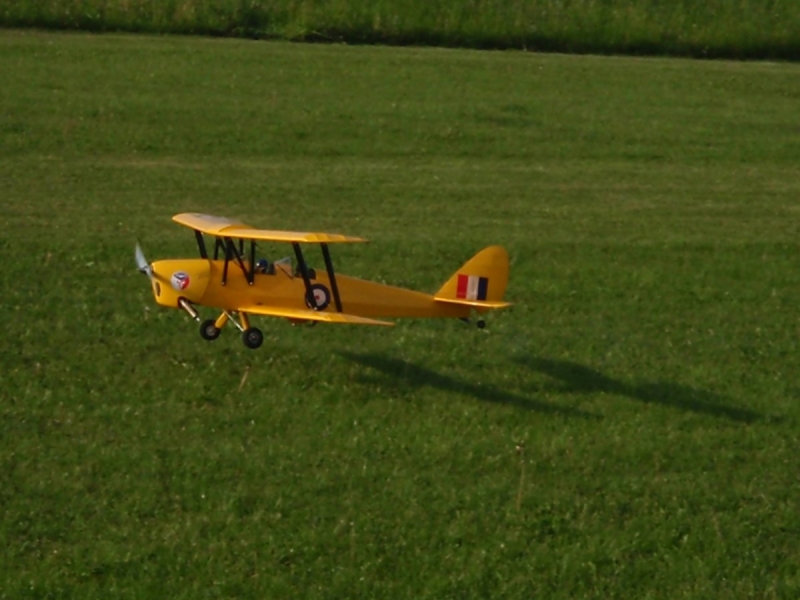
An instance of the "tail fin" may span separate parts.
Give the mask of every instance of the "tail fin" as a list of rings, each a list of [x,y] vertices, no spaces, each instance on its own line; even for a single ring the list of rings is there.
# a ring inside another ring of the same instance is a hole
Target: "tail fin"
[[[509,259],[506,250],[499,246],[491,246],[482,250],[462,266],[442,287],[434,296],[437,301],[474,306],[478,308],[499,308],[510,305],[502,300],[507,286],[509,273]]]

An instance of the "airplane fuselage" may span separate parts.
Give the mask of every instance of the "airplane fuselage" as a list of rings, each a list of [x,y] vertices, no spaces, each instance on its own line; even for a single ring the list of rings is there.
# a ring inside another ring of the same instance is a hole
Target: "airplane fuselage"
[[[181,298],[194,304],[236,312],[241,306],[267,306],[297,309],[308,309],[306,285],[301,276],[279,266],[268,273],[256,273],[251,284],[238,263],[230,261],[224,278],[225,260],[178,259],[157,261],[152,264],[154,274],[153,289],[156,301],[163,306],[179,308]],[[336,306],[331,282],[326,271],[312,271],[310,279],[317,311],[336,311],[370,318],[391,317],[446,317],[467,318],[472,309],[468,306],[438,302],[433,295],[339,274],[335,276],[342,305]]]

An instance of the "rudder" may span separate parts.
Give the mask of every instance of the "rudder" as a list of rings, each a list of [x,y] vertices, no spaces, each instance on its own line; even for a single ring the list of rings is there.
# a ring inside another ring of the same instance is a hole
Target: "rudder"
[[[503,297],[508,283],[509,269],[509,259],[507,251],[502,246],[490,246],[480,251],[462,266],[438,291],[435,295],[436,300],[447,302],[481,305],[488,306],[494,303],[504,307]]]

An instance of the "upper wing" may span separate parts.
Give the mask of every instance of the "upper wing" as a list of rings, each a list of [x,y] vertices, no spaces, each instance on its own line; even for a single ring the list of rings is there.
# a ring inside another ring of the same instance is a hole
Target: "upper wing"
[[[256,229],[246,224],[222,217],[195,213],[181,213],[173,217],[173,221],[202,233],[216,236],[250,240],[256,240],[282,242],[330,243],[367,242],[362,238],[326,233],[279,231]]]
[[[238,308],[240,312],[267,316],[282,317],[290,319],[305,320],[336,323],[392,326],[395,324],[391,322],[378,320],[342,313],[334,312],[321,312],[305,309],[297,309],[269,306],[264,306],[253,305]]]

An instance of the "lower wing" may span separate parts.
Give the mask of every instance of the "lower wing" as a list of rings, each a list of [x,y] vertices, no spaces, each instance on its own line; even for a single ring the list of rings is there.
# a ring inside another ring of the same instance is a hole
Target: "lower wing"
[[[281,317],[294,320],[313,321],[347,324],[380,325],[385,326],[394,326],[392,322],[377,320],[343,313],[333,312],[323,312],[304,309],[298,309],[268,306],[263,306],[255,305],[253,306],[245,306],[238,308],[239,312],[266,316]]]

